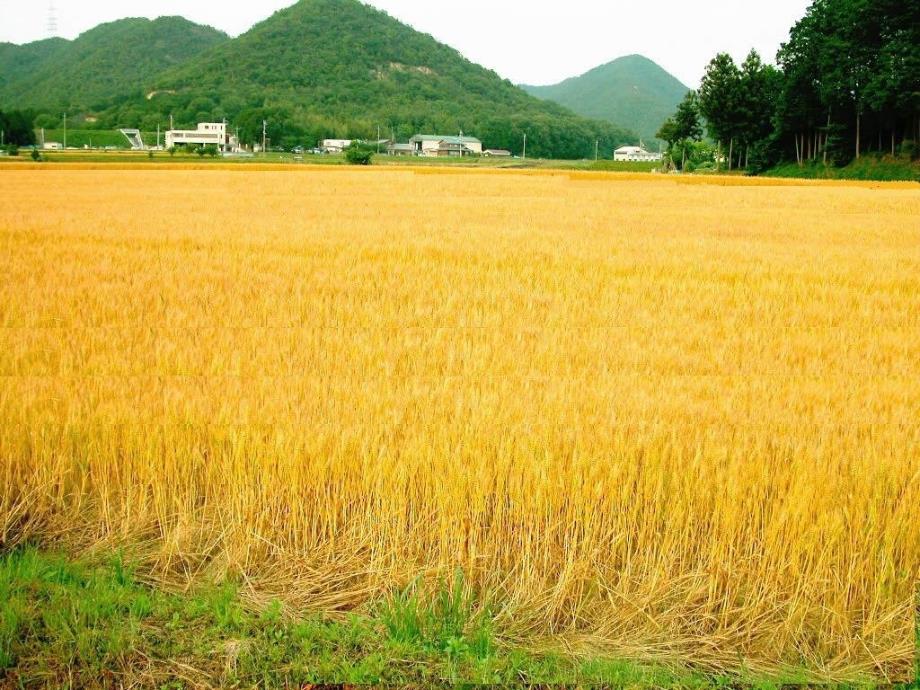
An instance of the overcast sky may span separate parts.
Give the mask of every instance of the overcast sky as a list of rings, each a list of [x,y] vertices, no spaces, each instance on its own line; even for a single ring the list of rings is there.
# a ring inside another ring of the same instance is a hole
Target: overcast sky
[[[811,0],[607,0],[570,0],[541,3],[525,0],[371,0],[372,5],[454,47],[470,59],[517,83],[551,84],[621,56],[637,52],[653,59],[689,86],[697,86],[706,64],[717,51],[729,51],[740,61],[752,46],[772,63],[778,46],[788,37],[788,30],[804,13]],[[276,10],[294,3],[290,0],[262,0],[238,5],[230,0],[54,0],[59,35],[70,39],[98,24],[128,16],[182,15],[193,21],[208,24],[235,36],[241,33]],[[0,41],[23,43],[48,36],[49,1],[0,0]]]

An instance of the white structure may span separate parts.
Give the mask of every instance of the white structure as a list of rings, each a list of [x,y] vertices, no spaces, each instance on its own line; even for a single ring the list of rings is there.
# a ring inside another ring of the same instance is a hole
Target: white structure
[[[409,142],[413,146],[416,155],[431,157],[454,157],[474,155],[482,155],[483,151],[482,143],[479,139],[469,136],[424,135],[420,134],[412,137]]]
[[[510,151],[502,149],[487,149],[482,153],[486,157],[510,157],[513,155]]]
[[[147,150],[141,136],[141,132],[137,129],[121,129],[120,132],[125,136],[129,143],[132,150]]]
[[[662,159],[662,153],[652,153],[640,146],[624,146],[615,150],[614,155],[614,161],[645,162],[660,162]]]
[[[321,143],[320,148],[323,152],[333,154],[341,153],[352,145],[353,141],[344,139],[324,139]]]
[[[217,147],[220,152],[234,151],[237,147],[236,137],[231,137],[228,132],[226,123],[199,123],[196,130],[168,130],[165,134],[165,145],[167,149],[177,146],[202,146],[213,145]]]
[[[41,145],[44,150],[63,150],[63,146],[60,142],[46,141]]]

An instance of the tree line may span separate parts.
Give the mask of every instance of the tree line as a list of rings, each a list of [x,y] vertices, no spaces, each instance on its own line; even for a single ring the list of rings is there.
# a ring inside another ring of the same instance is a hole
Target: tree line
[[[731,168],[746,168],[757,173],[782,161],[796,161],[801,165],[814,161],[841,166],[870,152],[917,157],[920,134],[920,2],[896,0],[815,0],[777,53],[777,67],[765,64],[754,50],[739,67],[728,53],[719,53],[708,65],[699,90],[688,94],[674,115],[663,124],[658,137],[667,141],[673,162],[683,168],[694,143],[702,140],[703,126],[716,147],[715,160]]]

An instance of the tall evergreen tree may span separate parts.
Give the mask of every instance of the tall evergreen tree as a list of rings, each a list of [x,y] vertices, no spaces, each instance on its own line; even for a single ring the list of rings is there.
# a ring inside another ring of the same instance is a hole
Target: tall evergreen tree
[[[739,106],[741,75],[732,57],[726,53],[719,53],[708,65],[699,90],[699,109],[706,122],[709,135],[719,146],[719,151],[727,150],[730,170],[735,139],[739,131]]]
[[[702,125],[700,121],[699,100],[695,91],[689,91],[679,105],[673,118],[674,130],[672,135],[681,149],[682,162],[681,167],[682,171],[686,166],[687,150],[691,142],[700,141],[703,133]]]
[[[740,141],[744,148],[745,167],[748,167],[748,160],[751,147],[768,138],[772,133],[775,110],[775,90],[779,83],[779,74],[773,67],[764,65],[759,55],[755,50],[751,50],[741,67],[738,88],[737,128]]]

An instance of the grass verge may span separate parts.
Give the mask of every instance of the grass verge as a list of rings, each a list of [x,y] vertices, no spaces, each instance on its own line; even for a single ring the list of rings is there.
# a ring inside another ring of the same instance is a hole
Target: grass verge
[[[843,167],[826,166],[820,161],[811,162],[801,166],[794,163],[783,164],[765,173],[766,176],[791,178],[857,180],[874,181],[920,181],[920,162],[901,157],[865,155]]]
[[[643,665],[611,659],[577,659],[554,653],[535,653],[503,645],[494,634],[488,608],[475,604],[459,576],[428,597],[416,583],[363,613],[340,620],[289,617],[277,601],[259,612],[246,608],[233,582],[182,593],[167,592],[140,583],[124,560],[115,556],[104,563],[77,561],[31,549],[19,549],[0,558],[0,688],[67,687],[96,688],[125,687],[170,690],[207,687],[300,687],[331,684],[444,687],[477,685],[514,686],[673,687],[694,688],[731,686],[732,679],[706,677],[688,670]]]

